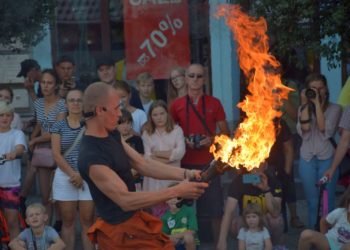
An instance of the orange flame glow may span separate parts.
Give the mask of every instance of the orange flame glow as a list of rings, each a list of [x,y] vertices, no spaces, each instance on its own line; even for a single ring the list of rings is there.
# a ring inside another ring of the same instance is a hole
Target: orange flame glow
[[[221,5],[217,11],[217,15],[225,18],[226,22],[232,31],[237,44],[237,48],[240,66],[249,83],[248,88],[250,94],[245,97],[245,100],[237,105],[246,114],[246,118],[239,125],[236,131],[233,139],[223,135],[215,137],[215,143],[211,146],[210,150],[216,160],[220,159],[223,162],[237,168],[242,166],[250,170],[258,166],[268,158],[270,150],[274,143],[276,135],[275,128],[273,121],[275,117],[281,117],[281,112],[277,109],[282,106],[283,99],[287,99],[290,89],[286,87],[282,84],[279,72],[280,64],[269,52],[268,37],[266,34],[267,28],[266,20],[262,18],[256,19],[249,16],[242,12],[238,5]],[[219,148],[214,144],[220,144]]]

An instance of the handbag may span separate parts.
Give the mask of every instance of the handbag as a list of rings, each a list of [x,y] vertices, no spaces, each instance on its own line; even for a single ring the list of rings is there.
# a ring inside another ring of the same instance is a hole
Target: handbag
[[[54,168],[55,166],[55,162],[53,158],[52,149],[48,147],[36,147],[33,152],[32,160],[31,162],[32,166],[39,167],[43,167]]]

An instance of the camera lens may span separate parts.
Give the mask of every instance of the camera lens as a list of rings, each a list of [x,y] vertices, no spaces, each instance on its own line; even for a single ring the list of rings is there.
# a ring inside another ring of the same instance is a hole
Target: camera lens
[[[312,99],[316,98],[316,94],[315,90],[311,89],[312,88],[308,88],[307,90],[306,88],[305,95],[308,99]]]

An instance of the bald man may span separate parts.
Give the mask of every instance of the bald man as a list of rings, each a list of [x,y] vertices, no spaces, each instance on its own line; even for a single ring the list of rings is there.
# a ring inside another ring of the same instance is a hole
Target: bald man
[[[115,127],[121,115],[119,98],[115,89],[106,83],[98,82],[90,85],[86,90],[84,96],[84,115],[86,119],[86,131],[81,142],[78,165],[81,176],[88,183],[99,217],[88,233],[91,240],[99,245],[99,249],[103,250],[116,249],[175,249],[168,237],[161,233],[162,224],[160,220],[140,210],[150,207],[175,197],[180,197],[192,199],[197,199],[204,191],[207,186],[207,183],[189,182],[184,179],[195,177],[199,178],[199,171],[176,168],[150,159],[145,159],[126,143],[122,139]],[[160,179],[174,180],[181,181],[178,185],[155,192],[135,192],[135,186],[131,171],[132,167],[142,175]]]

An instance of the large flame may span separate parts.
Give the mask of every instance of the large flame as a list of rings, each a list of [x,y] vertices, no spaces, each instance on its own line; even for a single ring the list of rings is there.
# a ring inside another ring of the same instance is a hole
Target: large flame
[[[238,5],[221,5],[216,14],[225,18],[227,24],[233,32],[236,41],[240,66],[248,81],[248,89],[250,93],[238,106],[246,114],[246,118],[239,125],[236,131],[233,139],[223,135],[215,137],[215,143],[211,146],[210,150],[216,160],[220,160],[236,168],[242,166],[250,170],[258,166],[268,158],[271,148],[275,142],[276,132],[273,119],[281,116],[281,112],[277,109],[282,106],[283,99],[287,99],[290,89],[284,86],[281,81],[281,77],[279,73],[280,65],[276,58],[269,53],[268,36],[266,35],[267,27],[266,21],[263,18],[255,19],[243,13]]]

